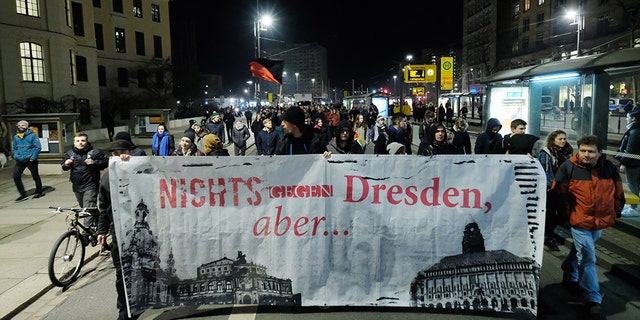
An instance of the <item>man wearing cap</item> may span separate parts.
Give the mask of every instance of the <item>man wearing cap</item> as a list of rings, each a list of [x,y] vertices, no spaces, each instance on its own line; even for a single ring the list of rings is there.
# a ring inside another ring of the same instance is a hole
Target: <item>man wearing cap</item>
[[[199,123],[196,123],[191,126],[194,130],[195,134],[194,140],[193,141],[199,151],[204,153],[204,145],[205,137],[210,134],[210,132],[207,126],[204,126]]]
[[[220,115],[217,111],[213,111],[211,115],[211,120],[206,126],[210,133],[214,134],[220,139],[223,144],[225,143],[225,128]]]
[[[115,274],[116,278],[115,284],[116,288],[117,296],[116,306],[119,312],[118,319],[129,319],[126,301],[126,296],[122,272],[122,268],[115,230],[112,225],[113,221],[113,215],[109,181],[109,172],[107,171],[101,176],[98,194],[98,204],[99,214],[97,227],[98,243],[104,247],[106,243],[106,237],[109,232],[112,240],[110,249],[113,263],[116,270]],[[131,155],[130,150],[134,147],[131,143],[125,140],[114,140],[110,145],[108,151],[110,151],[112,157],[118,157],[123,161],[128,161]]]
[[[316,134],[311,126],[305,124],[305,113],[299,106],[291,106],[283,113],[282,126],[284,133],[283,139],[277,141],[276,154],[281,155],[312,154],[322,154],[327,150],[326,145],[322,145],[320,142],[320,137]]]

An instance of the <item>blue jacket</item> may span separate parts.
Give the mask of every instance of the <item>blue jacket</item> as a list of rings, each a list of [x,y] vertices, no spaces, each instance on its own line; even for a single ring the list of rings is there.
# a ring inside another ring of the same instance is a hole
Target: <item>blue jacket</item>
[[[23,136],[21,137],[17,133],[13,139],[13,156],[15,160],[21,162],[25,162],[31,160],[37,160],[39,154],[41,150],[41,145],[37,134],[30,129],[26,129]]]

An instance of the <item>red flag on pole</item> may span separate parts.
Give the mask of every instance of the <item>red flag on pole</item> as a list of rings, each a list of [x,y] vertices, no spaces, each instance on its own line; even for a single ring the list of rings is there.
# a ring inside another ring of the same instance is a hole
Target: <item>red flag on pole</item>
[[[250,69],[253,77],[263,79],[275,83],[282,84],[283,60],[272,60],[263,58],[259,58],[250,62]]]

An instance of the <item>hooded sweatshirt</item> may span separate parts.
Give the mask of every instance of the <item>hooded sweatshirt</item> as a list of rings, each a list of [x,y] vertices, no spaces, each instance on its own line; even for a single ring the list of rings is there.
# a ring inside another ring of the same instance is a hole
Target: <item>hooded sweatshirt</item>
[[[364,151],[361,145],[354,139],[355,133],[349,121],[343,120],[345,121],[340,121],[336,127],[336,136],[327,146],[327,150],[333,153],[340,154],[363,154]],[[340,130],[346,129],[350,130],[348,136],[346,140],[340,140]]]
[[[488,154],[492,153],[493,148],[496,143],[502,139],[502,135],[499,133],[494,133],[491,129],[495,126],[499,126],[500,129],[498,131],[502,128],[502,124],[500,122],[497,118],[490,118],[487,122],[486,128],[484,132],[479,135],[476,139],[474,150],[474,154]]]

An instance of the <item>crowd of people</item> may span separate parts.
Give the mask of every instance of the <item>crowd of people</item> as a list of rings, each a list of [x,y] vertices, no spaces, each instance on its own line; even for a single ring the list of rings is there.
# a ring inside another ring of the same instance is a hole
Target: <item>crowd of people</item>
[[[575,149],[567,140],[567,132],[555,129],[543,139],[526,133],[527,122],[521,118],[510,121],[510,133],[503,136],[500,132],[502,125],[497,118],[488,118],[483,132],[478,135],[472,148],[466,117],[462,113],[458,118],[449,117],[446,105],[439,111],[433,106],[425,108],[421,119],[413,118],[418,125],[419,143],[416,154],[422,156],[432,156],[450,154],[523,154],[538,159],[546,175],[547,186],[546,221],[544,233],[545,244],[550,250],[558,251],[558,236],[553,232],[560,223],[569,229],[574,241],[570,252],[562,266],[564,287],[573,293],[583,296],[590,315],[596,318],[601,317],[600,305],[602,298],[595,269],[595,241],[600,237],[602,230],[611,226],[621,216],[637,216],[638,212],[637,204],[625,204],[621,173],[626,173],[630,191],[638,196],[640,185],[640,110],[631,110],[626,114],[627,130],[622,139],[616,160],[621,164],[618,168],[603,156],[603,144],[597,136],[587,135],[580,138]],[[313,154],[329,157],[333,154],[364,154],[367,148],[373,148],[373,154],[412,155],[413,135],[408,116],[400,106],[392,106],[389,110],[396,110],[389,119],[379,115],[377,107],[373,104],[367,107],[352,107],[349,111],[343,106],[334,107],[322,105],[279,107],[266,107],[256,111],[254,119],[252,110],[245,111],[246,123],[238,119],[229,108],[213,111],[200,121],[191,120],[175,146],[173,134],[161,123],[152,139],[151,152],[153,156],[230,156],[225,146],[233,144],[235,156],[246,156],[248,139],[253,135],[258,156]],[[108,181],[108,172],[101,176],[101,172],[107,168],[109,155],[92,146],[86,133],[78,131],[74,136],[72,149],[66,152],[61,164],[62,170],[70,171],[70,181],[79,206],[98,208],[86,223],[98,225],[99,243],[104,244],[106,234],[110,232],[116,242],[112,225],[112,214]],[[16,162],[13,178],[19,193],[18,201],[24,201],[27,197],[21,178],[24,169],[29,169],[35,183],[35,198],[43,196],[42,185],[38,172],[39,141],[25,120],[18,122],[13,142],[13,156]],[[125,161],[132,156],[145,156],[146,152],[133,143],[128,132],[120,132],[112,136],[108,153]],[[121,273],[116,271],[117,281],[119,319],[127,319]],[[117,270],[121,267],[118,252],[111,252]]]

